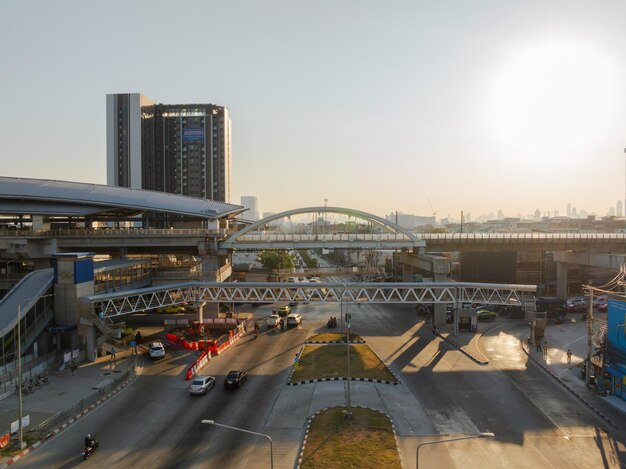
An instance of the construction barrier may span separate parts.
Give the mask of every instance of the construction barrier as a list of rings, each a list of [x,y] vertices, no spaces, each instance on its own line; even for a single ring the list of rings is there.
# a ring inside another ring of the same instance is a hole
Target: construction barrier
[[[211,351],[204,351],[196,361],[188,370],[186,374],[186,380],[190,380],[194,375],[195,377],[196,372],[206,365],[211,358]]]

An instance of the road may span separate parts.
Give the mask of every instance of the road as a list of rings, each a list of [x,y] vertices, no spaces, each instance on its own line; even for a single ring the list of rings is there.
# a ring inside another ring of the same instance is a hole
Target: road
[[[187,389],[189,383],[184,380],[184,372],[192,360],[188,353],[169,345],[166,359],[153,363],[146,357],[146,366],[134,383],[118,396],[76,423],[20,463],[19,467],[52,468],[91,467],[123,468],[134,467],[169,468],[218,467],[222,468],[269,467],[268,440],[199,423],[203,419],[211,419],[224,424],[265,433],[264,425],[279,393],[287,381],[295,353],[300,351],[303,341],[323,325],[335,306],[319,304],[308,312],[300,328],[264,330],[256,340],[251,336],[245,337],[223,354],[211,360],[201,373],[216,376],[218,385],[204,396],[189,396]],[[276,458],[295,460],[303,431],[283,431],[278,429],[272,436],[278,442],[286,438],[294,443],[289,455],[274,454]],[[225,390],[222,385],[225,376],[230,369],[247,369],[250,377],[241,389]],[[87,461],[83,462],[80,456],[82,440],[87,433],[97,434],[101,448]],[[269,314],[269,307],[263,307],[257,315]]]
[[[478,365],[419,325],[413,308],[406,305],[351,305],[353,331],[363,335],[378,354],[396,371],[401,372],[403,382],[416,398],[415,405],[423,407],[431,423],[413,434],[398,435],[406,467],[415,467],[416,444],[443,438],[447,435],[472,434],[489,431],[497,434],[494,440],[470,440],[424,447],[420,452],[421,467],[454,468],[620,467],[615,455],[617,451],[624,451],[623,435],[612,431],[588,409],[534,365],[528,364],[515,335],[514,324],[496,329],[482,339],[481,346],[491,362],[486,366]],[[338,316],[339,305],[311,304],[296,307],[304,316],[302,327],[298,329],[264,331],[258,338],[246,337],[225,353],[213,360],[201,372],[218,377],[218,385],[205,396],[189,397],[182,375],[191,358],[183,351],[170,348],[166,360],[147,364],[141,376],[123,393],[72,426],[19,464],[23,467],[152,467],[157,468],[186,467],[255,468],[269,466],[268,441],[263,438],[201,424],[201,419],[211,419],[224,424],[269,434],[274,440],[275,467],[293,467],[303,434],[303,428],[285,428],[267,423],[278,420],[271,413],[288,377],[294,354],[299,351],[303,340],[323,328],[330,314]],[[225,391],[221,385],[228,370],[246,368],[251,375],[241,390]],[[87,432],[96,433],[102,445],[93,458],[84,463],[79,459],[82,439]],[[270,310],[264,306],[256,314],[259,318]]]

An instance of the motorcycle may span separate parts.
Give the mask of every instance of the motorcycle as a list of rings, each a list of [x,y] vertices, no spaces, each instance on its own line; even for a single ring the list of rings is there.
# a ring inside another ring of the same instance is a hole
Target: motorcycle
[[[85,446],[82,451],[81,454],[84,460],[87,460],[92,453],[98,448],[99,444],[98,440],[94,440],[93,444],[90,446]]]

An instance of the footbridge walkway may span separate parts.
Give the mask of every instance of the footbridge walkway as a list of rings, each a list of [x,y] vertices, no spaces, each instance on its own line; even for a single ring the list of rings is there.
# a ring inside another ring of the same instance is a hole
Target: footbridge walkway
[[[21,279],[0,301],[0,343],[3,365],[7,362],[7,358],[13,360],[15,353],[16,334],[18,322],[18,312],[21,331],[20,337],[22,350],[25,351],[30,347],[37,337],[54,317],[52,290],[54,275],[52,267],[30,273]]]
[[[83,302],[88,304],[94,313],[105,319],[175,304],[192,303],[196,304],[241,302],[270,303],[281,301],[338,302],[345,301],[364,303],[406,303],[453,304],[466,303],[523,306],[536,290],[536,285],[522,285],[444,282],[438,283],[304,283],[262,283],[250,282],[214,283],[190,282],[181,284],[148,288],[130,291],[101,294],[80,298]]]

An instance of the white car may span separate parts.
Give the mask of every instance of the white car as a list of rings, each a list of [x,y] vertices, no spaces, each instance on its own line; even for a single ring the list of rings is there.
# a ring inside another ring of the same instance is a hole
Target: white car
[[[273,328],[279,325],[281,317],[277,314],[272,314],[267,318],[266,322],[267,328]]]
[[[189,392],[193,395],[206,394],[208,390],[214,387],[216,381],[214,377],[210,376],[199,375],[194,377],[189,387]]]
[[[165,350],[163,344],[160,342],[154,342],[150,344],[149,348],[149,352],[150,358],[161,358],[165,357]]]
[[[299,325],[302,321],[302,315],[297,313],[292,313],[287,316],[287,323],[286,321],[287,326],[294,326]]]

